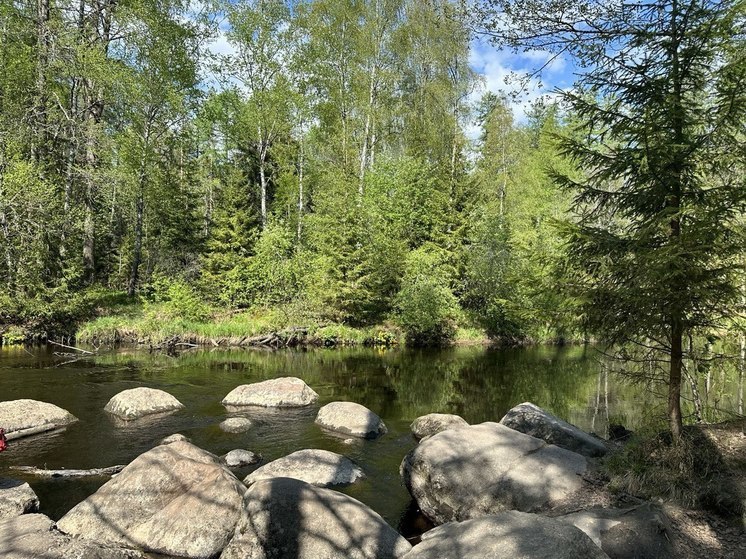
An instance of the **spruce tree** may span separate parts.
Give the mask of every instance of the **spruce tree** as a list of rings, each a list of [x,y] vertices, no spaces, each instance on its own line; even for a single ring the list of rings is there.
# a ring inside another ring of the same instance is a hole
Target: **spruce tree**
[[[668,391],[668,418],[673,438],[679,440],[682,428],[681,393],[682,369],[686,355],[684,341],[692,334],[721,327],[739,303],[737,281],[743,244],[742,218],[746,194],[743,172],[746,101],[745,3],[741,0],[566,1],[498,0],[483,2],[479,12],[487,30],[499,43],[519,49],[545,50],[558,56],[571,55],[579,76],[573,91],[559,91],[576,123],[574,134],[561,140],[562,151],[576,163],[583,179],[556,172],[555,180],[574,192],[575,219],[565,225],[572,260],[579,270],[577,285],[589,326],[605,340],[617,345],[635,344],[657,363],[664,363]]]

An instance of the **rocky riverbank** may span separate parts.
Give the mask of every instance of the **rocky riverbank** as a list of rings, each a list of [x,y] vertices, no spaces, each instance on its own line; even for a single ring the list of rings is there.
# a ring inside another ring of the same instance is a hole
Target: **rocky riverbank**
[[[0,556],[11,559],[87,557],[102,559],[139,559],[149,553],[186,558],[407,558],[441,557],[500,558],[595,558],[742,557],[746,550],[741,526],[723,519],[717,531],[703,532],[700,514],[663,503],[644,500],[625,491],[613,491],[601,465],[605,456],[617,454],[621,445],[596,438],[527,402],[512,409],[501,421],[470,425],[457,415],[431,414],[412,423],[413,449],[402,459],[401,477],[421,513],[435,526],[409,542],[367,505],[333,488],[355,483],[365,476],[365,466],[337,453],[315,449],[301,450],[257,468],[242,481],[232,471],[236,464],[256,464],[260,456],[240,449],[221,458],[177,435],[163,441],[141,455],[55,523],[36,512],[40,503],[27,483],[7,481],[0,484]],[[300,379],[289,377],[236,387],[223,401],[228,417],[248,419],[255,409],[298,407],[316,413],[315,428],[370,444],[388,433],[382,417],[354,402],[330,402],[316,411],[317,393]],[[131,389],[118,393],[104,409],[123,425],[183,410],[183,406],[166,392]],[[0,404],[0,425],[9,425],[8,435],[31,435],[33,428],[63,429],[72,416],[48,403],[23,400]],[[22,421],[23,410],[30,406],[37,411]],[[738,438],[727,438],[729,445],[740,444]]]

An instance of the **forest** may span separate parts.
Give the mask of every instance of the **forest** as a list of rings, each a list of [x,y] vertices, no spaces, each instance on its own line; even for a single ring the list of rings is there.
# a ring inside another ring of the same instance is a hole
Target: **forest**
[[[410,0],[279,0],[192,2],[177,0],[1,0],[0,5],[0,321],[6,342],[75,335],[101,340],[109,330],[154,333],[176,323],[182,331],[256,333],[299,327],[315,329],[334,341],[357,334],[362,342],[434,345],[470,338],[509,344],[598,340],[615,344],[627,362],[657,369],[677,391],[695,355],[705,364],[739,350],[743,367],[744,252],[746,73],[743,1],[574,2]],[[535,101],[525,116],[515,116],[511,97],[483,91],[469,55],[476,34],[500,47],[567,57],[575,64],[576,85]],[[674,392],[669,408],[673,425],[682,423]]]
[[[0,185],[2,307],[4,322],[53,330],[95,306],[123,303],[119,293],[151,302],[169,302],[173,318],[204,320],[225,309],[279,309],[297,325],[314,322],[368,326],[390,321],[400,325],[413,343],[433,343],[453,339],[457,326],[483,328],[491,337],[512,340],[563,338],[577,334],[577,321],[556,288],[561,248],[553,223],[564,216],[570,200],[547,176],[551,165],[569,166],[557,152],[553,135],[568,124],[555,103],[536,103],[525,122],[516,123],[507,98],[488,93],[474,103],[479,77],[469,66],[470,21],[455,3],[445,0],[418,2],[404,0],[222,3],[85,1],[74,2],[3,2]],[[213,54],[209,48],[218,37],[230,44],[230,54]],[[481,128],[477,139],[466,135],[475,122]]]

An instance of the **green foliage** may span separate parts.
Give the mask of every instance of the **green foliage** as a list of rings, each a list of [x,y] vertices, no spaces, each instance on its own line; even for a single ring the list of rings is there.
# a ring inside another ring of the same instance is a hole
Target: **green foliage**
[[[459,312],[458,301],[449,286],[449,255],[436,247],[427,245],[410,253],[407,262],[401,289],[397,295],[397,322],[405,332],[407,343],[413,345],[445,345],[452,341],[456,333],[456,325]]]

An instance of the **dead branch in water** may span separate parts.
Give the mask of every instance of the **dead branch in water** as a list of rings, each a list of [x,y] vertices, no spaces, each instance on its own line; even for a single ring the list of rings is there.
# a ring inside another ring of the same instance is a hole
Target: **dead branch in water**
[[[111,467],[87,469],[42,469],[31,466],[11,466],[10,468],[24,473],[30,475],[43,478],[76,478],[83,477],[110,476],[119,473],[124,469],[125,465],[116,465]]]

